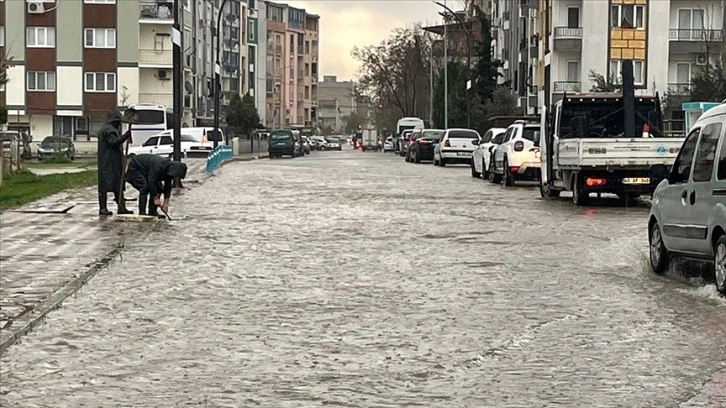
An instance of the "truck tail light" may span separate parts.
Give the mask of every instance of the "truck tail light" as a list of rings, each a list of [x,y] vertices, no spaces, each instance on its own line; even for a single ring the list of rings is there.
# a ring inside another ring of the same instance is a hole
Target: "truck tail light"
[[[602,186],[606,184],[607,184],[607,180],[604,178],[587,178],[586,181],[586,185],[589,187],[593,187]]]
[[[523,150],[524,148],[524,143],[521,141],[516,141],[514,145],[514,150],[518,152]]]

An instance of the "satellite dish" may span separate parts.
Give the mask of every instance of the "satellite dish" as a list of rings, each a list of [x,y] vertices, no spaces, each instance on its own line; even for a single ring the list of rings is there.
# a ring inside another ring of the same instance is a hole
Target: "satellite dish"
[[[192,84],[188,81],[185,81],[185,84],[184,84],[186,92],[189,94],[192,94],[194,90],[194,88]]]

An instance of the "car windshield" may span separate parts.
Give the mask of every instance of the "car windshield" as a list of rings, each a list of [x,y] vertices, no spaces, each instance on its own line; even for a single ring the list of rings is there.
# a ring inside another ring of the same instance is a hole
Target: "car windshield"
[[[326,138],[327,142],[332,143],[339,143],[339,139],[335,138]]]
[[[474,139],[478,139],[479,137],[477,133],[477,132],[470,130],[453,130],[449,132],[448,137],[451,138]]]
[[[271,139],[274,140],[289,140],[290,138],[290,134],[286,131],[273,131],[271,134]]]
[[[52,146],[56,146],[60,143],[61,147],[68,147],[70,144],[70,140],[69,138],[47,137],[41,142],[41,146],[48,147]]]
[[[183,142],[197,142],[199,141],[192,136],[187,134],[182,134],[180,140]]]
[[[540,141],[540,130],[539,128],[529,127],[525,127],[523,130],[522,134],[522,138],[537,143]]]
[[[423,134],[423,138],[430,139],[434,139],[438,140],[444,133],[444,131],[424,131]]]

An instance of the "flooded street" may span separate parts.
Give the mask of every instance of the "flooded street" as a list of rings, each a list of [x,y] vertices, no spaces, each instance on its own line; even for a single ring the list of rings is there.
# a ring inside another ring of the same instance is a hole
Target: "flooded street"
[[[467,166],[410,165],[392,154],[318,151],[307,157],[228,164],[207,182],[172,201],[172,222],[157,224],[148,235],[127,241],[123,257],[98,275],[0,359],[0,407],[397,407],[401,406],[454,407],[625,406],[629,407],[726,406],[726,301],[718,297],[714,285],[653,275],[647,266],[647,206],[625,207],[615,201],[577,209],[568,198],[544,202],[533,187],[504,188],[471,178]]]

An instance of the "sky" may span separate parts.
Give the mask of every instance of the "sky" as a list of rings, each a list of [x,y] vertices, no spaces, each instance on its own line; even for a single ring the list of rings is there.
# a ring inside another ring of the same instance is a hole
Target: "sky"
[[[388,37],[393,29],[408,26],[416,22],[433,24],[442,20],[438,12],[444,10],[430,0],[278,0],[277,2],[304,9],[309,13],[320,15],[320,38],[319,58],[321,75],[336,75],[339,81],[357,79],[357,72],[360,64],[350,55],[355,46],[360,47],[377,44]],[[446,5],[453,9],[460,9],[458,0],[447,0]]]

